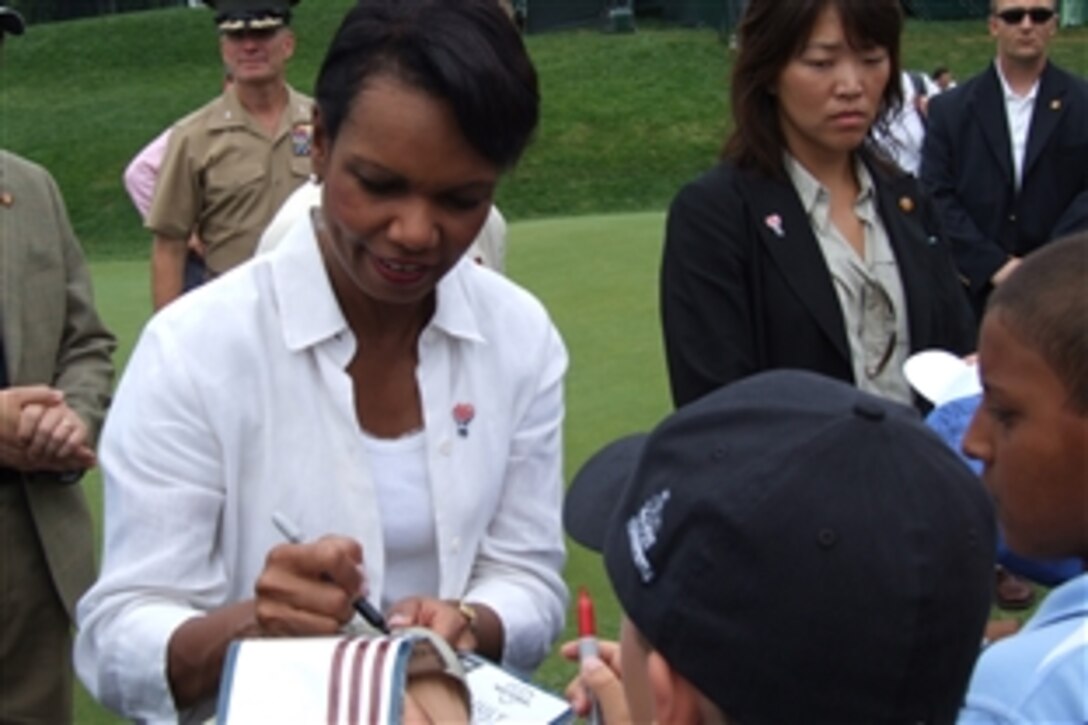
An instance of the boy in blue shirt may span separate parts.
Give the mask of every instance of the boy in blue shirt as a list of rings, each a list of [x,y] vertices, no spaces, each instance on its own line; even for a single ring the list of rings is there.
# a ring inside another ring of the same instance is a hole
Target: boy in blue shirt
[[[1034,251],[990,298],[980,333],[979,360],[984,398],[963,441],[965,453],[983,462],[983,479],[993,495],[1006,541],[1013,552],[1032,557],[1088,556],[1088,235],[1083,233]],[[974,671],[960,722],[1088,722],[1088,574],[1081,574],[1053,590],[1018,634],[996,643],[983,652]]]

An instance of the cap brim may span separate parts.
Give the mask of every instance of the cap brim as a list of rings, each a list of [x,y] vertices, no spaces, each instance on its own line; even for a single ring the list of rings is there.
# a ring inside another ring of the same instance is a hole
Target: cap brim
[[[25,29],[25,24],[21,15],[16,11],[6,7],[0,8],[0,29],[4,33],[15,35],[22,35]]]
[[[917,393],[936,406],[942,405],[951,401],[975,395],[981,392],[977,365],[968,363],[958,356],[944,350],[925,350],[910,356],[903,365],[904,375],[911,386]]]
[[[563,509],[563,525],[568,535],[576,542],[592,550],[601,552],[613,514],[619,503],[636,467],[648,436],[647,432],[629,435],[611,442],[592,455],[580,468],[574,476],[564,498]]]

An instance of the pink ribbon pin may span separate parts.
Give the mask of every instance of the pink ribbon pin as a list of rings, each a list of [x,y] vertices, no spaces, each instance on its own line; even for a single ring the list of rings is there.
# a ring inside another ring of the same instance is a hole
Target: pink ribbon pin
[[[776,213],[774,213],[767,216],[764,221],[767,227],[773,231],[777,237],[781,238],[784,237],[784,231],[782,223],[782,219],[780,215]]]
[[[459,403],[453,407],[453,416],[459,436],[467,437],[468,433],[468,425],[473,420],[475,413],[474,406],[470,403]]]

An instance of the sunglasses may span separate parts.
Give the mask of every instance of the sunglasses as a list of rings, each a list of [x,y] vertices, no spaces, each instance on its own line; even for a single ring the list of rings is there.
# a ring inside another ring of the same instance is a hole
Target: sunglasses
[[[1040,25],[1049,22],[1056,14],[1055,10],[1049,8],[1039,7],[1034,7],[1029,9],[1020,7],[1011,7],[996,13],[996,16],[1009,25],[1017,25],[1021,24],[1025,16],[1029,17],[1033,25]]]

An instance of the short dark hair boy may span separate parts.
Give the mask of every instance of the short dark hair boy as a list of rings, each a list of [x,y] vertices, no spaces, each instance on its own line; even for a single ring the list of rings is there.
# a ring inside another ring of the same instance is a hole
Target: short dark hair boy
[[[999,520],[1009,547],[1018,554],[1035,557],[1088,556],[1088,233],[1081,233],[1034,251],[990,297],[980,334],[979,362],[984,398],[964,439],[964,451],[983,462],[983,479],[996,501]],[[1088,722],[1088,574],[1082,574],[1053,590],[1018,634],[987,647],[977,663],[961,722]]]

